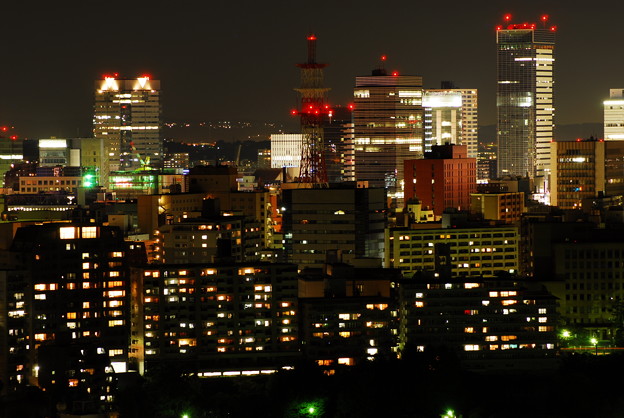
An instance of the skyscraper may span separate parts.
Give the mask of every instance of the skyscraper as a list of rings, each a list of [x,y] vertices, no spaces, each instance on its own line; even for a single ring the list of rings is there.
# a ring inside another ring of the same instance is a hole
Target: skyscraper
[[[553,90],[554,86],[553,71],[554,66],[555,26],[546,27],[548,17],[542,15],[540,29],[533,23],[511,24],[511,15],[505,15],[506,27],[498,26],[496,31],[497,47],[497,106],[498,174],[536,177],[547,176],[550,170],[550,143],[553,139],[554,119]]]
[[[149,76],[143,76],[136,79],[118,79],[114,76],[105,76],[103,80],[96,81],[94,117],[94,137],[104,139],[103,145],[105,149],[100,176],[104,185],[108,184],[108,174],[112,171],[131,171],[145,166],[160,167],[163,156],[163,144],[161,130],[160,81],[151,80]]]
[[[368,181],[370,187],[387,187],[389,197],[402,201],[403,197],[402,185],[404,160],[408,159],[423,158],[423,114],[422,99],[423,93],[422,76],[402,76],[395,72],[388,74],[385,69],[380,68],[373,71],[371,76],[357,76],[354,97],[355,104],[353,109],[355,160],[355,177],[357,181]]]
[[[603,102],[604,108],[604,140],[620,140],[624,139],[624,89],[620,88],[615,89],[610,89],[610,97]]]
[[[425,110],[425,152],[431,151],[431,145],[443,145],[447,143],[458,145],[466,145],[469,158],[477,158],[478,150],[478,94],[476,89],[465,89],[455,88],[452,84],[445,81],[440,89],[426,89],[423,98],[423,106]]]

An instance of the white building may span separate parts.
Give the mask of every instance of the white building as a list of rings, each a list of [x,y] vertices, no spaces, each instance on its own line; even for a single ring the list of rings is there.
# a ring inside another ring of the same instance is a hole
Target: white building
[[[270,138],[271,140],[271,149],[270,153],[271,157],[271,168],[292,168],[295,170],[289,170],[289,171],[293,177],[297,177],[299,173],[300,164],[302,152],[303,136],[302,134],[272,134]]]
[[[446,89],[426,89],[423,96],[423,107],[425,111],[425,152],[431,151],[431,145],[442,145],[447,143],[467,146],[468,158],[477,158],[478,150],[478,94],[476,89],[465,89],[450,88]]]
[[[610,97],[603,102],[604,106],[604,140],[624,140],[624,89],[619,88],[617,89],[610,89]]]

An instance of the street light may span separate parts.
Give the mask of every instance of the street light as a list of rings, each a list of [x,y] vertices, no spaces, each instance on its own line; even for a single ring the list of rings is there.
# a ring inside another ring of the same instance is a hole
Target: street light
[[[589,341],[595,346],[595,355],[598,355],[598,339],[594,337]]]

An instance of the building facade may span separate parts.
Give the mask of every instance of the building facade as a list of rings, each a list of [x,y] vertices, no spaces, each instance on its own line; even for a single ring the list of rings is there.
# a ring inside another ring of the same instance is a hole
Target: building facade
[[[113,171],[131,171],[146,166],[161,167],[163,158],[163,149],[160,92],[160,80],[151,80],[149,76],[144,76],[133,79],[119,79],[113,76],[107,76],[103,79],[95,82],[94,133],[95,139],[103,139],[105,151],[102,163],[102,178],[105,185],[109,173]]]
[[[548,28],[544,27],[537,28],[535,24],[523,23],[497,27],[496,35],[497,45],[497,102],[498,176],[513,175],[536,177],[547,176],[550,170],[550,143],[553,138],[555,107],[553,101],[554,85],[553,73],[554,69],[555,27]]]
[[[357,258],[370,257],[382,259],[383,255],[383,233],[385,221],[385,190],[380,188],[358,188],[348,184],[320,189],[284,189],[282,197],[282,208],[283,223],[282,228],[288,260],[303,267],[322,267],[332,254],[341,254],[343,260],[348,263]]]
[[[500,226],[496,227],[479,225],[456,228],[443,228],[441,224],[426,225],[416,228],[398,228],[386,229],[386,254],[384,262],[385,267],[391,267],[401,269],[407,278],[420,271],[429,271],[452,277],[465,277],[476,276],[491,277],[501,274],[518,272],[519,246],[520,237],[518,226]]]
[[[422,105],[423,91],[421,76],[402,76],[397,73],[387,74],[385,70],[374,70],[371,76],[356,76],[353,112],[354,136],[355,180],[360,181],[367,181],[370,187],[385,187],[388,191],[388,197],[399,201],[403,201],[404,161],[409,159],[422,158],[424,150],[424,114]]]
[[[431,145],[457,144],[467,146],[468,158],[477,158],[478,154],[478,95],[476,89],[443,88],[441,89],[428,89],[424,91],[423,104],[425,111],[425,152],[431,151]]]
[[[247,263],[224,264],[164,265],[133,269],[132,276],[143,283],[142,298],[134,329],[139,339],[144,342],[144,353],[147,369],[152,364],[167,362],[178,364],[181,368],[204,376],[254,374],[261,374],[263,369],[272,372],[284,365],[292,366],[299,356],[297,292],[297,269],[295,265],[287,264]]]
[[[624,140],[624,89],[619,88],[617,89],[610,89],[610,97],[603,102],[604,110],[604,140]]]
[[[467,147],[463,145],[437,145],[432,147],[432,152],[426,153],[424,159],[412,160],[405,160],[405,201],[416,198],[421,202],[423,207],[432,209],[436,217],[440,217],[446,208],[453,208],[466,211],[470,206],[470,194],[476,192],[476,158],[467,158]]]

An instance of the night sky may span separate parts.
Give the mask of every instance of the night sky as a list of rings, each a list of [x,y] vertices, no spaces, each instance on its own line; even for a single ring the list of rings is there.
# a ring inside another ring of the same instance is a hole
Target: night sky
[[[90,1],[20,2],[0,6],[2,21],[0,42],[3,59],[0,68],[0,122],[14,125],[25,138],[91,136],[93,81],[109,71],[131,78],[144,73],[162,81],[164,118],[169,121],[232,120],[282,121],[295,128],[288,111],[297,104],[294,90],[300,77],[295,64],[306,60],[305,35],[313,31],[318,37],[318,61],[330,64],[325,73],[326,87],[331,87],[330,102],[341,105],[350,102],[355,75],[367,75],[377,65],[380,54],[388,54],[387,69],[424,76],[425,87],[438,88],[440,80],[452,80],[460,87],[479,89],[480,125],[495,124],[495,26],[502,21],[503,13],[512,13],[514,23],[537,22],[544,12],[558,28],[556,54],[556,124],[567,124],[602,121],[602,102],[610,88],[624,87],[624,32],[619,21],[624,14],[624,4],[612,1],[442,1],[438,2],[362,0],[270,1],[221,1],[99,2]]]

